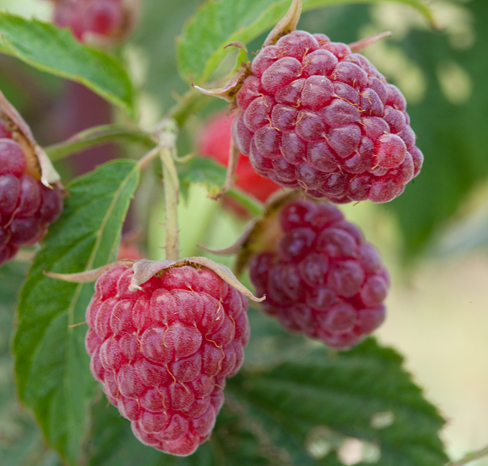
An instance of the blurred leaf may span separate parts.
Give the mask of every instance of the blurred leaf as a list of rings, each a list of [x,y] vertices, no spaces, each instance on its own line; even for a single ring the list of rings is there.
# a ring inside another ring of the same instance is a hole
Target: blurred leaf
[[[122,223],[139,180],[139,169],[135,161],[119,160],[101,166],[97,170],[75,180],[68,186],[69,194],[62,216],[50,229],[42,249],[37,255],[21,294],[18,312],[18,326],[14,341],[15,368],[21,401],[33,410],[50,446],[58,451],[69,464],[78,466],[82,443],[89,421],[88,406],[94,394],[95,382],[89,370],[89,358],[84,347],[85,325],[75,325],[84,322],[87,307],[93,293],[93,284],[74,284],[50,279],[43,274],[43,270],[61,273],[79,272],[102,266],[114,259],[117,251]]]
[[[102,51],[85,46],[77,42],[69,31],[34,19],[29,20],[10,14],[0,12],[0,51],[7,54],[12,55],[34,67],[54,75],[80,82],[114,104],[119,106],[131,116],[134,116],[132,85],[126,71],[118,60]]]
[[[15,382],[12,367],[13,363],[10,351],[11,332],[13,328],[15,302],[27,269],[26,264],[13,261],[5,264],[0,268],[0,464],[11,466],[59,466],[55,453],[46,450],[41,433],[29,414],[19,406],[15,391]]]
[[[307,357],[300,351],[290,352],[285,360],[271,364],[255,366],[247,364],[237,376],[228,381],[226,391],[247,414],[249,421],[259,426],[264,438],[294,465],[337,465],[342,463],[338,461],[334,450],[344,448],[348,440],[356,439],[378,448],[381,455],[376,464],[380,466],[424,466],[444,465],[448,460],[438,434],[444,422],[434,407],[424,399],[421,391],[402,368],[402,358],[391,349],[379,347],[371,338],[351,351],[339,353],[321,347],[309,352]]]
[[[189,81],[194,81],[199,84],[203,84],[208,81],[226,54],[231,53],[232,49],[223,49],[227,44],[236,41],[247,43],[265,31],[272,28],[284,15],[291,4],[291,0],[208,0],[187,23],[178,44],[178,61],[182,75]],[[358,3],[358,0],[305,0],[303,7],[304,11],[329,5],[335,5],[351,3]],[[420,0],[388,0],[404,4],[411,5],[432,21],[432,15],[428,7]],[[361,3],[376,3],[383,0],[360,0]]]
[[[406,257],[419,252],[431,238],[436,229],[452,216],[470,191],[488,175],[488,80],[488,60],[479,59],[485,55],[488,41],[488,9],[485,0],[475,0],[462,6],[470,9],[474,22],[476,42],[470,49],[455,49],[449,46],[446,34],[434,34],[413,29],[403,46],[407,54],[420,65],[428,80],[425,99],[421,103],[408,106],[413,128],[417,135],[417,142],[425,157],[425,162],[420,174],[397,200],[385,206],[396,213],[406,240]],[[458,104],[448,102],[437,77],[446,62],[454,62],[465,70],[471,81],[472,92],[468,99]]]
[[[210,195],[217,193],[221,189],[225,182],[226,176],[226,168],[209,158],[203,157],[193,157],[187,162],[178,165],[178,172],[184,196],[190,184],[194,183],[201,184],[205,187]]]
[[[188,85],[183,82],[179,74],[176,62],[175,37],[180,34],[186,20],[193,12],[201,2],[201,0],[164,0],[144,0],[142,4],[140,21],[134,35],[130,39],[130,46],[134,47],[135,65],[138,73],[144,72],[144,79],[140,89],[151,94],[151,103],[157,108],[157,114],[154,118],[162,117],[165,112],[175,103],[174,92],[182,94],[188,89]]]

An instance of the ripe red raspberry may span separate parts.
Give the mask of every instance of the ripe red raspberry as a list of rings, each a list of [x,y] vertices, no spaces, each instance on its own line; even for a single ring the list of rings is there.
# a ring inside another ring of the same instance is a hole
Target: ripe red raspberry
[[[211,119],[204,125],[198,151],[201,154],[209,157],[221,164],[227,166],[229,158],[229,153],[231,141],[231,130],[233,117],[222,113]],[[256,173],[248,159],[240,156],[236,171],[236,185],[245,192],[251,194],[262,202],[266,201],[268,196],[282,187],[268,178],[264,178]]]
[[[345,220],[341,211],[331,204],[318,204],[308,200],[289,202],[282,207],[277,218],[280,239],[269,242],[269,246],[265,246],[251,259],[250,276],[258,294],[266,294],[266,300],[262,303],[265,313],[276,317],[288,330],[306,333],[309,337],[321,340],[331,347],[339,349],[349,349],[374,330],[383,322],[385,315],[384,301],[389,287],[389,277],[375,248],[366,242],[360,229]]]
[[[127,9],[122,0],[54,0],[55,5],[54,22],[61,27],[68,27],[76,38],[81,42],[90,42],[91,36],[94,35],[107,38],[116,39],[126,34],[129,24],[127,13]]]
[[[2,123],[0,127],[0,176],[0,266],[6,261],[12,258],[20,247],[34,244],[43,238],[47,230],[48,225],[54,222],[61,214],[63,203],[59,190],[55,188],[51,189],[46,187],[37,179],[31,176],[26,157],[20,145],[12,139],[11,134]]]
[[[102,383],[107,397],[131,423],[134,434],[143,443],[171,454],[184,456],[193,453],[199,445],[208,439],[224,399],[223,392],[227,378],[237,372],[243,361],[243,348],[249,340],[249,327],[247,315],[247,302],[243,295],[206,267],[181,266],[167,269],[142,285],[143,291],[129,291],[128,287],[134,274],[132,267],[118,266],[105,272],[97,281],[94,296],[87,310],[86,318],[89,328],[86,337],[86,348],[91,357],[91,370],[95,379]]]
[[[235,99],[238,109],[233,127],[233,136],[239,150],[249,158],[256,171],[285,187],[302,189],[313,198],[327,198],[336,204],[369,199],[377,203],[388,202],[401,194],[406,184],[419,173],[424,156],[415,145],[415,135],[410,127],[405,98],[396,86],[388,84],[383,75],[362,55],[355,53],[345,44],[332,42],[322,34],[313,35],[303,31],[294,31],[278,40],[276,44],[264,47],[252,61],[252,74],[245,79]]]

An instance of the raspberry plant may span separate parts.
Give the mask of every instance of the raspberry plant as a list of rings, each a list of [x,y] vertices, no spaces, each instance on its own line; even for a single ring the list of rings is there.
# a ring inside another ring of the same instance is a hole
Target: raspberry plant
[[[40,124],[33,125],[38,140],[50,142],[43,150],[18,111],[2,94],[0,105],[0,318],[6,329],[13,323],[12,304],[17,300],[12,352],[17,396],[27,411],[17,415],[30,435],[10,442],[0,453],[13,464],[57,464],[80,465],[140,464],[311,465],[365,464],[419,466],[444,465],[448,460],[439,432],[445,421],[404,369],[401,355],[368,336],[384,321],[390,278],[377,250],[335,205],[354,201],[386,203],[401,195],[406,184],[419,174],[423,159],[407,114],[405,97],[359,51],[388,35],[383,34],[348,44],[333,41],[330,31],[297,31],[302,1],[208,0],[184,25],[178,44],[178,64],[185,91],[149,131],[141,122],[139,103],[143,89],[150,89],[167,107],[175,70],[154,73],[156,60],[148,60],[148,75],[133,80],[136,54],[162,48],[142,31],[150,18],[159,31],[170,31],[177,19],[150,1],[138,27],[141,2],[118,0],[53,0],[52,24],[0,12],[0,52],[11,56],[9,64],[22,62],[53,76],[81,83],[113,105],[115,123],[87,129],[65,141],[53,141]],[[217,207],[223,194],[232,199],[235,216],[231,222],[244,232],[233,248],[221,243],[218,255],[236,255],[234,276],[225,257],[189,254],[213,232],[197,214],[191,225],[180,229],[178,202],[201,194],[195,186],[204,184]],[[67,156],[107,142],[120,142],[121,156],[78,177]],[[121,257],[131,242],[121,241],[123,225],[138,246],[132,258]],[[209,95],[226,99],[230,116],[212,115],[219,107]],[[431,12],[421,0],[406,2],[433,23]],[[409,238],[412,251],[419,232],[431,228],[423,222]],[[13,458],[28,446],[34,453],[22,463]],[[338,1],[305,2],[304,9],[326,6]],[[149,232],[155,224],[159,230],[156,245]],[[252,218],[249,228],[242,225],[242,212]],[[255,56],[248,55],[246,45],[257,48]],[[164,246],[164,260],[153,256]],[[14,399],[13,383],[7,393]]]

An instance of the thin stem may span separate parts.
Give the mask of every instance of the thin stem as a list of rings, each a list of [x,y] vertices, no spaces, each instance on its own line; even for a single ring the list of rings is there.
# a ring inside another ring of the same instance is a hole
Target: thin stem
[[[264,211],[264,207],[262,203],[254,197],[236,188],[230,188],[226,194],[230,196],[236,200],[246,208],[253,216],[258,217],[262,215]]]
[[[157,146],[150,151],[141,158],[138,162],[138,163],[140,170],[144,169],[149,163],[159,155],[160,151],[160,148],[161,147]]]
[[[113,124],[114,125],[104,125],[93,127],[76,134],[64,142],[58,143],[44,149],[52,161],[56,161],[87,148],[107,142],[118,141],[128,141],[141,143],[148,147],[154,146],[157,142],[152,136],[139,129],[129,128],[125,126]]]
[[[166,260],[175,261],[179,259],[179,242],[178,213],[177,209],[179,197],[179,182],[176,168],[174,164],[174,159],[176,148],[176,144],[177,126],[175,120],[166,120],[162,127],[160,139],[160,156],[163,167],[163,176],[165,199],[165,211],[166,219],[165,223],[166,233],[166,243],[165,247],[166,253]]]
[[[454,462],[449,463],[447,466],[463,466],[471,462],[488,456],[488,446],[477,452],[468,455],[460,461]]]
[[[178,102],[172,107],[168,113],[167,117],[175,120],[179,127],[182,127],[185,123],[189,116],[193,115],[206,105],[212,101],[211,99],[192,88],[182,96],[178,98]]]
[[[76,134],[65,141],[46,147],[45,151],[53,162],[64,158],[72,154],[88,148],[108,142],[136,142],[151,147],[158,143],[158,135],[151,135],[138,128],[130,128],[126,126],[118,124],[109,124],[93,127]],[[183,95],[168,113],[166,119],[173,119],[179,127],[183,126],[189,116],[196,112],[212,100],[193,89]]]

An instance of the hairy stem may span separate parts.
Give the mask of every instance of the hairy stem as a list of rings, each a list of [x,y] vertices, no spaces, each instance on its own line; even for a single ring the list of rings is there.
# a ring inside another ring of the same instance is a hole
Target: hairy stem
[[[227,191],[227,195],[228,195],[237,201],[250,212],[253,216],[258,217],[262,215],[264,211],[264,207],[262,203],[254,197],[236,188],[232,188]]]
[[[185,123],[189,116],[193,115],[207,104],[211,102],[211,99],[192,88],[183,95],[184,96],[178,97],[177,103],[172,107],[168,113],[168,118],[174,119],[178,125],[178,127],[182,127]]]
[[[154,146],[157,142],[151,135],[136,128],[130,128],[123,125],[112,124],[114,125],[103,125],[94,127],[83,131],[75,135],[63,142],[45,148],[46,152],[52,161],[56,161],[72,154],[91,147],[108,142],[116,141],[125,142],[129,141],[141,143],[148,147]]]
[[[177,261],[179,258],[179,240],[178,217],[177,209],[179,197],[179,182],[176,168],[174,162],[176,138],[177,134],[177,123],[173,120],[166,120],[162,126],[160,136],[160,156],[163,168],[163,176],[165,199],[165,213],[166,243],[165,247],[166,253],[166,260]]]

